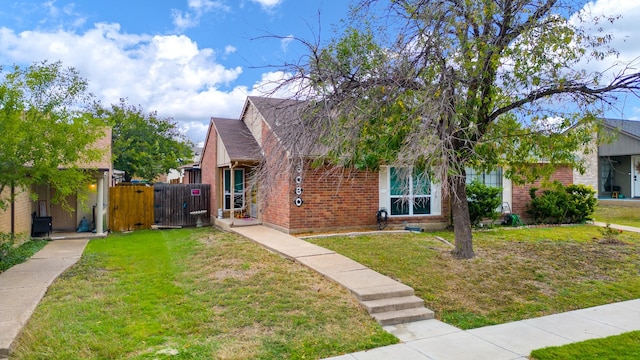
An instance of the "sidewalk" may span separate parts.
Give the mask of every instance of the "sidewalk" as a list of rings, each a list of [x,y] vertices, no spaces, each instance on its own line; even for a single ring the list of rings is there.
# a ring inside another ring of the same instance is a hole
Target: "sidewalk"
[[[62,240],[52,241],[30,259],[23,263],[19,264],[0,274],[0,358],[8,356],[10,347],[22,328],[27,322],[49,287],[57,277],[79,260],[89,240],[85,239],[75,239],[73,240]]]
[[[331,358],[335,360],[371,360],[394,359],[419,360],[527,360],[531,350],[609,336],[640,329],[640,299],[633,300],[553,315],[464,331],[434,319],[387,326],[383,328],[398,337],[403,343]],[[269,249],[308,267],[345,287],[357,297],[363,293],[379,290],[386,286],[406,286],[371,270],[356,262],[332,251],[264,226],[232,227],[235,232]],[[640,232],[638,228],[614,226],[627,231]]]

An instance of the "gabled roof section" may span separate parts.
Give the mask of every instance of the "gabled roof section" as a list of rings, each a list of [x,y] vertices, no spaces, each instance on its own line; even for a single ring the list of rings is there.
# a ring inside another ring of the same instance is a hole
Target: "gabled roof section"
[[[256,108],[273,131],[277,131],[276,129],[299,118],[301,112],[307,104],[307,102],[299,100],[271,98],[251,96],[247,98]]]
[[[231,161],[259,161],[261,158],[261,151],[257,142],[243,121],[239,120],[220,118],[212,118],[211,121],[222,141]]]
[[[610,119],[604,119],[605,126],[611,129],[618,130],[622,133],[626,135],[634,138],[640,140],[640,121],[634,120]]]
[[[297,143],[304,143],[309,145],[305,148],[296,149],[306,156],[316,156],[326,152],[323,146],[317,143],[317,139],[307,139],[307,141],[301,140],[313,134],[304,133],[302,125],[301,118],[311,103],[307,101],[291,99],[285,99],[249,96],[246,103],[243,115],[250,103],[255,107],[278,140],[287,150],[291,154],[293,150],[291,142],[291,138],[295,138]],[[282,141],[287,138],[290,141]]]

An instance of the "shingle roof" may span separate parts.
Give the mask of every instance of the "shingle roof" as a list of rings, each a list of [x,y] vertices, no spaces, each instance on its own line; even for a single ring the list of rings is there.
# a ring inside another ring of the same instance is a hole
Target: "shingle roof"
[[[304,132],[301,126],[301,117],[305,116],[305,112],[311,104],[307,101],[290,99],[284,99],[250,96],[247,100],[253,104],[260,114],[264,119],[271,130],[281,142],[286,138],[290,142],[292,138],[298,143],[304,143],[308,145],[308,148],[302,149],[298,149],[304,156],[312,156],[324,153],[326,149],[316,142],[317,139],[308,139],[308,141],[302,141],[303,137],[314,136]],[[282,143],[291,152],[292,148],[291,143]]]
[[[212,118],[211,121],[220,137],[229,156],[231,161],[259,161],[261,157],[261,151],[257,142],[243,121],[234,119],[216,118]]]
[[[634,120],[610,119],[604,119],[605,125],[613,129],[616,129],[627,135],[640,139],[640,121]]]

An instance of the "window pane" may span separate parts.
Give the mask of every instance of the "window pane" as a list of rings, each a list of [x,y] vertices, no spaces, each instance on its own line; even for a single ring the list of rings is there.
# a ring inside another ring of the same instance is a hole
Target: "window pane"
[[[413,180],[413,190],[412,194],[415,195],[429,195],[430,193],[430,184],[429,179],[425,176],[420,176],[418,177],[414,177]]]
[[[408,201],[404,200],[401,198],[391,198],[391,215],[408,215],[409,213],[409,205]]]
[[[428,197],[417,197],[415,198],[414,199],[413,210],[413,214],[416,215],[420,215],[431,214],[430,198]]]
[[[230,195],[226,194],[225,193],[224,200],[224,208],[225,210],[229,210],[231,206],[230,199]]]
[[[230,179],[231,173],[229,169],[225,169],[224,172],[224,192],[226,193],[230,192]]]
[[[402,180],[399,178],[397,172],[395,168],[391,168],[390,171],[390,194],[393,195],[404,195],[403,186]]]
[[[234,172],[234,184],[235,192],[243,192],[244,190],[244,171],[241,169],[236,169]]]
[[[235,209],[242,209],[244,206],[244,196],[240,194],[241,195],[236,194],[234,197],[234,205]]]

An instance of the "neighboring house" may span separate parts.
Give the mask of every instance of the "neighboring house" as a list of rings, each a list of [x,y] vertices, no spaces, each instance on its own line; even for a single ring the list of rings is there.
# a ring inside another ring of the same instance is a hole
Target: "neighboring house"
[[[167,177],[167,182],[174,184],[193,184],[202,183],[200,166],[201,156],[203,148],[201,147],[193,147],[192,150],[193,154],[193,158],[188,160],[189,162],[184,165],[180,166],[177,170],[172,169]]]
[[[248,96],[239,119],[212,118],[200,162],[203,183],[211,184],[211,216],[216,217],[219,208],[224,218],[250,217],[257,219],[264,224],[288,233],[298,233],[344,229],[358,229],[376,227],[376,212],[383,208],[389,213],[389,225],[403,228],[407,225],[429,228],[443,228],[451,223],[450,203],[447,194],[442,194],[440,182],[417,181],[421,177],[411,177],[406,196],[407,187],[399,184],[396,168],[382,166],[379,171],[352,171],[343,176],[339,171],[328,172],[326,168],[310,169],[306,166],[294,166],[291,172],[284,171],[266,184],[252,176],[257,166],[274,166],[278,163],[291,161],[288,150],[279,142],[286,134],[286,117],[291,117],[301,103],[297,101]],[[534,184],[519,186],[514,185],[498,170],[491,173],[477,173],[470,170],[468,174],[468,182],[477,179],[486,184],[503,188],[502,200],[504,204],[504,211],[524,215],[529,198],[529,188],[533,186],[540,187],[540,181]],[[570,167],[559,167],[551,178],[566,185],[573,182],[574,174]]]
[[[604,119],[605,135],[613,138],[613,141],[599,146],[596,158],[591,159],[591,174],[590,179],[593,186],[597,189],[599,198],[640,198],[640,121],[612,119]]]
[[[97,233],[103,233],[107,224],[106,213],[108,198],[108,191],[112,175],[111,128],[107,128],[103,137],[97,141],[94,146],[105,151],[103,158],[99,161],[81,165],[91,171],[93,179],[87,186],[89,191],[89,196],[84,203],[75,195],[70,195],[66,199],[70,209],[65,208],[61,205],[52,202],[56,189],[52,185],[46,184],[35,185],[19,194],[14,203],[15,210],[14,227],[16,233],[30,234],[31,230],[33,212],[38,217],[51,217],[53,231],[75,231],[83,217],[94,224]],[[0,210],[0,232],[9,233],[11,228],[10,222],[11,216],[9,208],[4,211]],[[37,195],[37,200],[32,200],[32,195]]]

